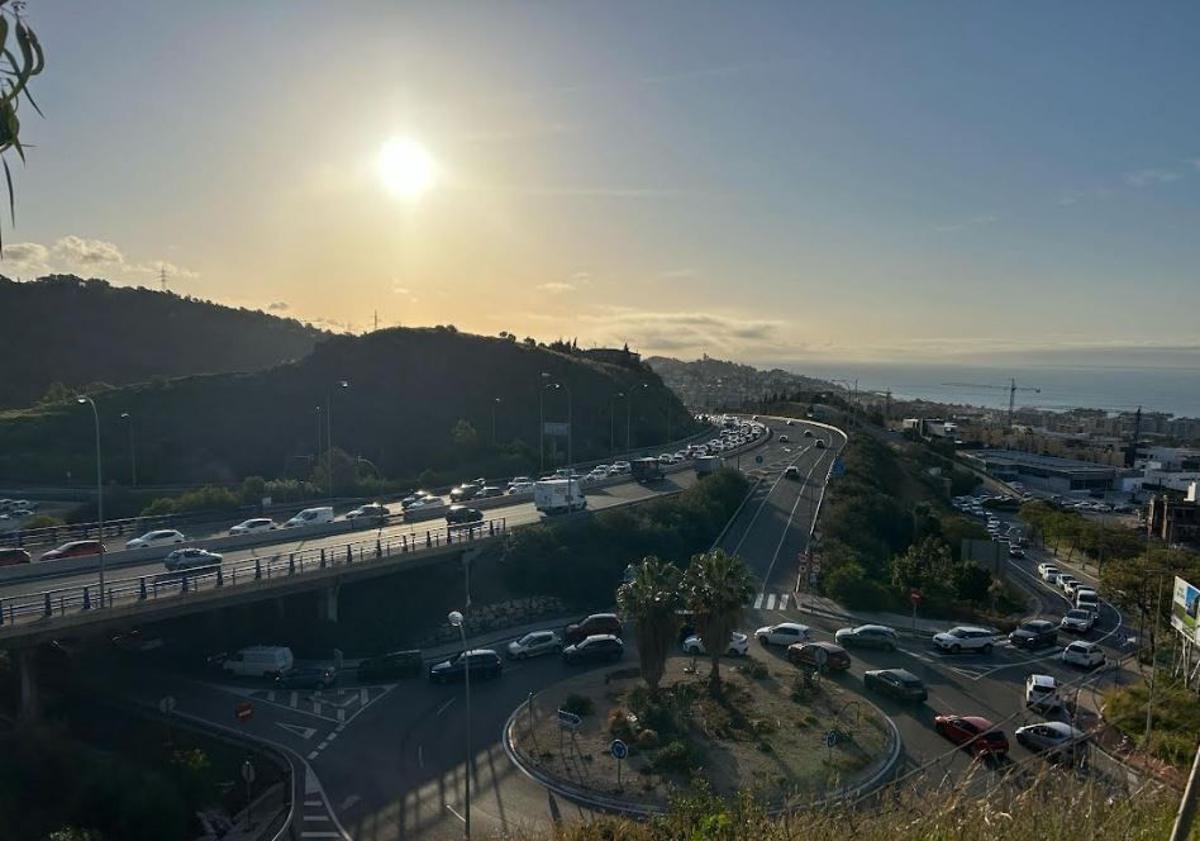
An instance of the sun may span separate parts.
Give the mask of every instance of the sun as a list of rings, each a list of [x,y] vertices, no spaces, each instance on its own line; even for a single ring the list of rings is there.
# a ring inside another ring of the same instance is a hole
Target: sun
[[[395,137],[386,141],[380,149],[377,163],[379,176],[383,186],[396,197],[409,200],[418,198],[432,186],[436,175],[433,158],[421,144],[408,137]]]

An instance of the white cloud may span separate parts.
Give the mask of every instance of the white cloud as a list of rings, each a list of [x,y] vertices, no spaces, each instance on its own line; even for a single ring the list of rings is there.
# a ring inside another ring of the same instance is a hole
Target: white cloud
[[[571,283],[563,282],[549,282],[538,285],[537,289],[554,294],[560,294],[575,291],[577,287]]]
[[[35,273],[47,271],[50,252],[44,245],[32,242],[22,242],[8,245],[3,248],[2,255],[3,261],[0,265],[6,267],[11,266],[17,269]]]
[[[285,311],[289,309],[289,306],[286,302],[280,301],[268,303],[267,309],[270,311]]]
[[[101,240],[84,238],[74,235],[68,235],[61,238],[55,243],[54,252],[57,257],[71,264],[83,267],[120,267],[125,265],[125,258],[120,249],[113,243]]]
[[[1123,180],[1132,187],[1143,187],[1158,184],[1174,182],[1181,177],[1178,172],[1155,168],[1146,168],[1124,173]]]
[[[784,322],[766,319],[750,319],[703,312],[668,312],[635,310],[628,308],[612,307],[600,312],[577,316],[578,321],[592,329],[587,332],[602,344],[617,345],[626,342],[644,352],[719,352],[734,353],[774,347],[782,343],[777,334]]]

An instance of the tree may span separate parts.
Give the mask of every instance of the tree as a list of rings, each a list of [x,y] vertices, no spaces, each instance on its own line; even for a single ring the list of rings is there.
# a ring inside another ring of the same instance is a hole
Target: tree
[[[666,661],[680,624],[679,609],[682,603],[682,595],[679,587],[681,575],[677,567],[654,556],[647,556],[637,567],[637,572],[633,581],[621,585],[617,591],[617,604],[624,615],[633,620],[637,631],[637,643],[642,677],[652,693],[656,693],[665,670]]]
[[[745,563],[739,558],[718,549],[693,556],[684,577],[684,592],[687,605],[693,613],[697,629],[711,661],[710,690],[716,696],[720,691],[719,658],[727,648],[731,634],[741,622],[745,607],[754,592],[754,583]]]
[[[474,426],[467,420],[463,419],[459,419],[454,425],[451,430],[451,438],[455,446],[465,451],[473,451],[478,447],[479,441],[479,436]]]
[[[24,4],[15,4],[4,10],[0,23],[0,47],[4,58],[0,65],[0,75],[3,79],[0,89],[0,157],[13,148],[24,162],[24,148],[20,139],[20,124],[17,114],[18,105],[23,95],[36,112],[41,113],[27,86],[32,77],[41,73],[44,68],[44,55],[37,36],[20,17]],[[11,176],[7,159],[2,159],[7,187],[11,215],[15,225],[14,199]]]

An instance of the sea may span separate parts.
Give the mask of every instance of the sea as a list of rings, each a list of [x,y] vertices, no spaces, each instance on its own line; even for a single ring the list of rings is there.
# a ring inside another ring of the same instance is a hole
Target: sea
[[[1113,412],[1137,410],[1164,412],[1180,417],[1200,417],[1200,368],[1101,367],[1048,365],[1017,367],[892,363],[819,362],[780,365],[791,372],[827,380],[857,380],[859,391],[892,392],[893,397],[999,408],[1008,408],[1010,378],[1015,379],[1019,389],[1016,395],[1016,406],[1060,410],[1075,408],[1105,409]]]

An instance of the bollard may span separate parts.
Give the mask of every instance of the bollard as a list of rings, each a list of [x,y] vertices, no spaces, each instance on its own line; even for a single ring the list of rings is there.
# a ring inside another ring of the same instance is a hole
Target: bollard
[[[85,586],[83,592],[83,605],[82,609],[86,611],[91,609],[90,592],[89,588]]]
[[[376,544],[375,553],[377,558],[381,558],[383,554],[382,546],[381,541],[377,539]]]
[[[49,592],[44,594],[44,608],[43,613],[46,618],[52,616],[52,610],[51,597]]]
[[[236,586],[236,581],[237,569],[235,566],[232,571],[231,578],[231,585]]]
[[[407,535],[402,535],[401,550],[402,554],[408,552]]]
[[[139,579],[139,601],[145,601],[147,598],[147,590],[145,577],[144,576]]]
[[[261,559],[257,558],[255,560],[255,580],[261,580],[262,574]]]
[[[426,547],[429,548],[432,546],[432,541],[430,532],[427,529],[426,536]]]
[[[347,565],[352,564],[353,560],[353,553],[351,545],[347,544],[346,549],[346,561]]]
[[[320,551],[320,568],[323,569],[326,567],[326,557],[325,550],[323,547]]]
[[[218,565],[216,572],[216,587],[223,587],[223,569]]]
[[[185,573],[181,579],[180,593],[185,595],[188,591],[188,577]]]
[[[288,575],[295,575],[295,560],[294,553],[289,553],[289,562]]]
[[[362,561],[364,556],[363,552],[363,548],[360,544],[359,549],[359,560]]]
[[[495,532],[495,521],[489,521],[488,526],[489,532],[489,536],[494,536]]]

